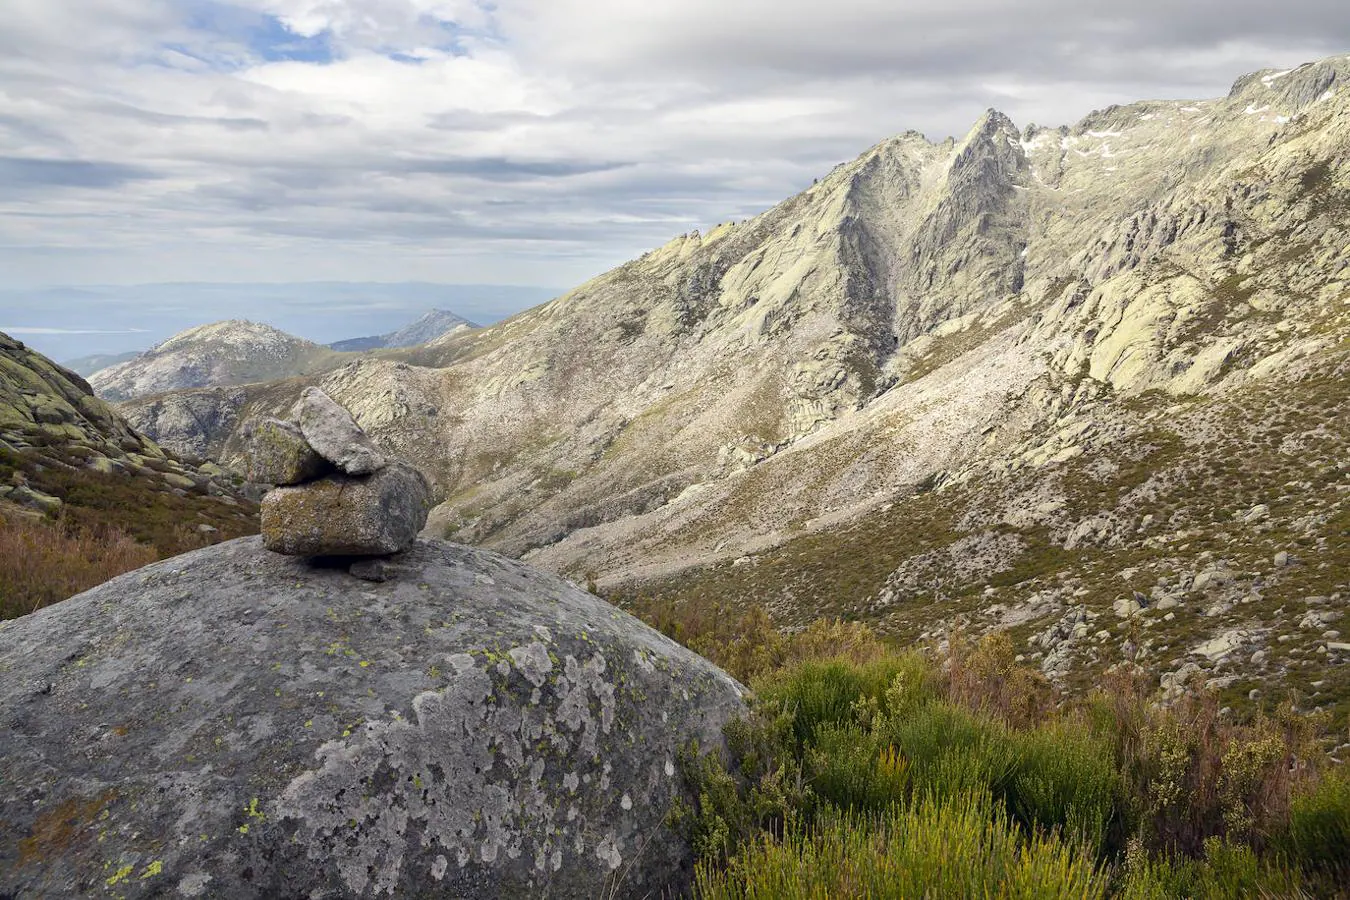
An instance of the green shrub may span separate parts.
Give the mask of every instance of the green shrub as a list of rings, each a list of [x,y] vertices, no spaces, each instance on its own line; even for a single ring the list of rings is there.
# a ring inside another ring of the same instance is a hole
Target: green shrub
[[[1343,770],[1328,775],[1319,783],[1295,795],[1292,799],[1288,829],[1283,844],[1289,855],[1307,870],[1337,877],[1343,881],[1350,876],[1350,773]]]
[[[906,799],[909,782],[909,761],[894,747],[880,744],[876,735],[856,725],[824,726],[816,734],[815,745],[807,754],[810,784],[817,797],[844,809],[860,811],[879,811]]]
[[[962,898],[981,897],[1034,898],[1096,898],[1105,896],[1105,879],[1091,862],[1054,837],[1026,836],[987,795],[967,795],[942,801],[927,798],[910,807],[896,809],[880,819],[838,812],[824,815],[814,827],[790,831],[781,841],[767,838],[750,845],[731,867],[723,869],[701,864],[696,877],[696,896],[710,900],[790,900],[798,898],[869,897]]]
[[[940,798],[949,798],[972,792],[987,791],[1001,797],[1008,787],[1018,764],[1018,751],[1010,734],[1004,726],[946,703],[933,702],[908,714],[887,719],[880,727],[886,739],[910,761],[913,790],[916,795]]]
[[[728,748],[727,758],[715,753],[703,754],[695,742],[680,755],[680,770],[693,803],[677,801],[669,815],[669,824],[687,837],[699,858],[722,861],[733,855],[741,846],[763,833],[781,835],[790,824],[808,817],[816,804],[798,756],[792,752],[792,716],[758,708],[750,718],[729,722],[725,729]]]
[[[799,748],[809,743],[819,728],[847,724],[877,714],[887,714],[889,702],[909,702],[912,692],[916,694],[924,690],[922,682],[914,680],[924,667],[922,659],[907,653],[882,657],[860,665],[841,660],[825,662],[807,661],[755,683],[761,701],[792,715],[794,734]],[[900,694],[892,690],[898,682]]]
[[[1201,859],[1183,857],[1148,859],[1140,845],[1133,846],[1127,860],[1124,882],[1116,896],[1123,900],[1241,900],[1245,898],[1296,898],[1309,896],[1298,873],[1279,860],[1262,860],[1248,847],[1212,837],[1204,843],[1205,857]]]
[[[1119,778],[1109,744],[1077,721],[1057,721],[1020,736],[1018,762],[1005,794],[1010,811],[1025,824],[1058,829],[1067,836],[1084,843],[1098,853],[1103,851],[1119,788]]]

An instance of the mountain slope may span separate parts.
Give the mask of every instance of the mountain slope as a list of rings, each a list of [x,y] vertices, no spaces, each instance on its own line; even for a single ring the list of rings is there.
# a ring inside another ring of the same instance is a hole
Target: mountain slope
[[[454,313],[437,309],[432,310],[400,329],[383,335],[349,339],[327,345],[332,349],[340,351],[366,351],[376,349],[409,347],[427,343],[457,330],[479,327]]]
[[[101,397],[114,401],[185,388],[240,384],[314,373],[339,365],[343,358],[330,349],[266,325],[240,320],[229,320],[189,329],[170,338],[131,360],[99,371],[91,377],[91,384]]]
[[[978,612],[966,603],[994,574],[1020,605],[1043,578],[1080,578],[1079,603],[1109,617],[1118,589],[1075,567],[1095,565],[1078,551],[1100,539],[1104,566],[1118,545],[1153,559],[1169,558],[1142,533],[1122,530],[1161,451],[1178,479],[1146,488],[1171,504],[1168,535],[1200,527],[1204,543],[1175,538],[1177,577],[1241,553],[1272,558],[1296,537],[1337,551],[1346,486],[1344,408],[1321,405],[1343,370],[1350,292],[1350,91],[1350,61],[1339,59],[1244,77],[1221,100],[1144,102],[1095,112],[1073,127],[1022,129],[992,110],[960,141],[933,144],[913,132],[881,143],[793,198],[750,220],[684,236],[549,303],[492,327],[340,368],[316,379],[378,437],[436,474],[446,499],[432,516],[437,532],[519,554],[548,569],[596,576],[602,586],[682,598],[680,580],[735,598],[755,561],[812,546],[804,588],[768,576],[743,593],[770,602],[780,620],[799,621],[836,607],[906,631],[905,620],[938,623]],[[231,423],[286,408],[299,382],[249,386],[226,398],[193,391],[128,406],[132,418],[158,434],[160,421],[225,421],[211,413],[228,404]],[[1211,465],[1275,439],[1281,458],[1316,451],[1289,469],[1259,457],[1301,487],[1215,474],[1208,489],[1234,495],[1211,505],[1181,491]],[[1195,516],[1232,517],[1240,496],[1282,525],[1252,541]],[[232,425],[191,433],[205,450],[231,460],[240,450]],[[1333,555],[1315,596],[1345,597],[1345,564]],[[1052,603],[1022,613],[1021,628],[1049,628],[1063,613]],[[1223,617],[1191,618],[1188,636],[1220,639]],[[1313,507],[1324,520],[1285,523],[1279,503]],[[856,561],[873,538],[890,549],[862,573]],[[1279,439],[1246,424],[1293,418]]]

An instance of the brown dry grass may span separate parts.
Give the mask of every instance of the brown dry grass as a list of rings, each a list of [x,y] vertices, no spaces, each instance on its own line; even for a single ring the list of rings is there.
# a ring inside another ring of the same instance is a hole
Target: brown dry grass
[[[21,517],[0,518],[0,619],[14,618],[67,598],[126,572],[154,562],[159,556],[154,548],[138,543],[121,531],[111,528],[98,531],[82,528],[69,532],[56,525]]]

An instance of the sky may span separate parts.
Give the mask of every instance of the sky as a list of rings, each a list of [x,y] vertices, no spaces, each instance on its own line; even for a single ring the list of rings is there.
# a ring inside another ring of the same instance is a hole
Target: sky
[[[935,140],[964,133],[984,109],[995,106],[1023,125],[1071,123],[1097,107],[1147,98],[1201,98],[1221,95],[1245,71],[1290,65],[1350,50],[1350,6],[1342,0],[1134,0],[916,0],[3,0],[0,4],[0,288],[0,326],[53,329],[52,302],[66,320],[88,313],[87,330],[135,328],[134,321],[100,321],[100,308],[72,299],[26,303],[24,291],[68,285],[120,285],[134,313],[135,285],[164,282],[418,282],[528,286],[559,292],[689,230],[755,215],[889,135],[916,128]],[[201,308],[202,317],[225,317],[229,303]]]

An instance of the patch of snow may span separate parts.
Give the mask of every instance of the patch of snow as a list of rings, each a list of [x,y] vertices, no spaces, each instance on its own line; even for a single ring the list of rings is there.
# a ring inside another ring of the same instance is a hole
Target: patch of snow
[[[1269,105],[1258,108],[1253,104],[1249,104],[1244,111],[1245,114],[1250,115],[1263,113],[1269,110]]]
[[[1273,88],[1273,82],[1288,74],[1294,70],[1285,70],[1271,74],[1266,75],[1261,78],[1261,82],[1269,88]]]
[[[1329,88],[1320,96],[1313,102],[1321,102],[1332,98],[1335,94],[1334,89]]]
[[[1113,137],[1122,137],[1124,132],[1116,131],[1092,131],[1090,130],[1086,132],[1089,136],[1096,138]]]
[[[1183,106],[1178,109],[1184,112],[1201,112],[1201,108],[1194,106]]]
[[[1020,251],[1019,258],[1025,258],[1028,254],[1029,248],[1025,247]]]
[[[1278,124],[1284,124],[1290,121],[1290,116],[1279,115],[1274,117],[1273,121]]]
[[[1149,121],[1155,118],[1155,114],[1151,113],[1147,113],[1140,116],[1140,121]]]

